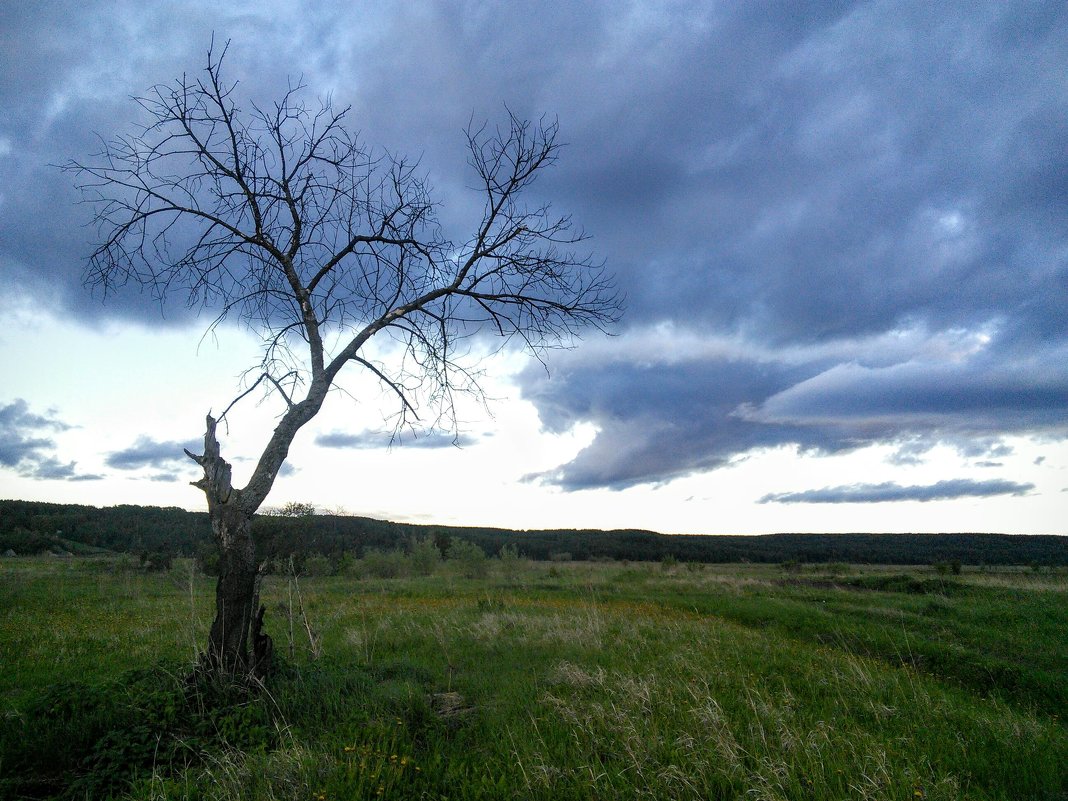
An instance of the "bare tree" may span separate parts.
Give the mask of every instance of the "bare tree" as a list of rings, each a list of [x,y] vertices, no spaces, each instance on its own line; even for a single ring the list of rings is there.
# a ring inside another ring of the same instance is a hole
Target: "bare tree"
[[[204,492],[222,563],[206,656],[212,667],[231,674],[262,673],[271,643],[259,630],[264,609],[256,609],[257,566],[250,521],[269,493],[297,432],[317,415],[340,372],[350,365],[371,374],[398,398],[397,426],[410,422],[419,406],[438,410],[437,424],[455,423],[453,399],[461,392],[479,393],[478,376],[465,361],[465,341],[484,331],[521,343],[540,356],[545,348],[569,344],[578,329],[591,325],[602,329],[617,318],[621,302],[602,266],[571,250],[585,238],[566,216],[554,216],[548,205],[526,207],[519,196],[558,155],[556,122],[527,122],[509,113],[503,127],[469,126],[465,133],[468,157],[484,207],[468,239],[451,242],[439,224],[430,188],[412,161],[366,148],[345,126],[346,109],[334,110],[328,101],[305,105],[302,84],[292,85],[272,106],[238,105],[236,83],[223,80],[224,49],[210,48],[203,73],[154,88],[137,102],[151,121],[136,133],[109,141],[89,161],[68,163],[86,200],[94,205],[102,244],[89,257],[86,283],[106,291],[131,281],[151,288],[162,301],[179,291],[191,305],[217,313],[215,324],[235,317],[262,337],[263,359],[246,374],[246,388],[218,418],[207,415],[203,454],[189,454],[204,470],[196,485]],[[246,486],[235,488],[216,433],[217,423],[257,387],[279,399],[280,417]],[[392,347],[369,353],[371,338],[391,340]]]

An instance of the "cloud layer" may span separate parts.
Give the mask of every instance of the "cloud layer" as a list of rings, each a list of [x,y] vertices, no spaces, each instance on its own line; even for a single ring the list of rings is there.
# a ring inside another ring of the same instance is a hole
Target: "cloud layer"
[[[407,449],[437,449],[453,447],[464,447],[477,444],[478,438],[467,435],[433,431],[417,435],[409,433],[399,433],[395,435],[388,432],[378,431],[365,431],[358,433],[350,433],[338,431],[320,433],[314,440],[317,446],[335,449],[351,449],[368,450],[401,447]]]
[[[418,155],[444,201],[441,216],[458,240],[478,203],[469,192],[460,131],[470,118],[499,117],[504,103],[521,115],[557,114],[568,146],[555,170],[534,186],[532,202],[551,201],[594,234],[591,246],[615,272],[629,303],[618,337],[550,358],[551,379],[538,367],[518,376],[520,388],[552,432],[592,423],[596,439],[570,462],[533,478],[569,489],[654,483],[722,465],[755,449],[788,446],[830,454],[879,442],[896,444],[901,465],[916,461],[937,443],[950,443],[968,457],[994,463],[1006,434],[1062,439],[1068,432],[1068,46],[1068,11],[1062,2],[974,1],[942,3],[814,3],[790,12],[773,4],[670,3],[402,4],[367,13],[342,3],[302,4],[189,4],[180,12],[122,3],[115,10],[68,2],[13,5],[2,12],[8,42],[0,88],[0,290],[24,292],[86,320],[108,315],[159,319],[152,298],[122,291],[103,306],[80,286],[82,260],[93,238],[66,177],[45,165],[92,153],[94,131],[109,136],[137,116],[127,97],[201,64],[211,30],[232,39],[230,63],[248,95],[268,100],[279,93],[287,72],[353,109],[352,121],[368,141]],[[51,420],[19,423],[0,460],[32,470],[64,472],[66,465],[46,463]],[[113,468],[154,467],[169,444],[145,440],[108,458]],[[365,435],[321,434],[321,447],[371,447]],[[433,448],[439,439],[404,444]]]
[[[769,494],[760,499],[759,503],[807,503],[826,504],[849,503],[877,503],[897,501],[917,501],[922,502],[963,498],[981,498],[1005,495],[1023,495],[1033,490],[1035,485],[1004,480],[972,481],[968,480],[944,480],[931,485],[915,486],[902,486],[892,482],[876,484],[858,484],[797,492],[777,493]]]
[[[56,412],[50,410],[44,414],[33,413],[24,399],[17,399],[0,407],[0,466],[13,469],[23,477],[38,479],[54,479],[74,481],[97,480],[100,476],[93,474],[77,473],[75,461],[64,462],[55,454],[56,444],[50,434],[69,430],[72,426],[59,419]]]
[[[185,452],[186,450],[195,453],[202,448],[202,443],[193,439],[185,442],[171,441],[159,441],[147,435],[141,435],[131,446],[109,453],[105,459],[105,464],[114,469],[126,471],[135,471],[149,469],[156,471],[150,476],[153,481],[178,481],[182,477],[179,473],[182,468],[189,468],[192,464]]]

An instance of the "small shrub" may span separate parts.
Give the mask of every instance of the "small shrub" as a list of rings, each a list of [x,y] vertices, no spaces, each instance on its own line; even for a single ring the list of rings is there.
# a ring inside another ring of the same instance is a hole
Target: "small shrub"
[[[153,552],[143,552],[140,557],[142,569],[151,572],[165,572],[171,569],[173,561],[173,555],[169,553],[161,551],[155,551]]]
[[[137,779],[151,774],[166,775],[228,750],[265,751],[276,745],[277,731],[271,706],[242,688],[196,677],[184,679],[162,666],[129,672],[116,681],[96,686],[74,682],[52,685],[31,701],[22,714],[0,730],[0,752],[5,755],[4,778],[0,783],[0,795],[7,791],[15,797],[48,796],[63,799],[115,797],[128,789]]]
[[[183,589],[183,591],[187,589],[191,581],[195,580],[198,573],[195,561],[191,558],[178,556],[173,559],[170,571],[171,578],[174,585]]]
[[[343,552],[338,561],[337,572],[340,575],[350,575],[356,573],[358,569],[358,561],[354,554],[349,551]]]
[[[196,547],[194,557],[197,568],[202,574],[210,576],[218,576],[220,571],[220,559],[218,549],[212,542],[204,541],[200,541]]]
[[[488,574],[488,561],[485,553],[479,546],[466,540],[454,539],[450,545],[448,553],[448,561],[455,564],[461,574],[466,578],[472,579],[485,578]]]
[[[943,561],[935,563],[934,568],[939,575],[947,575],[951,573],[954,575],[960,575],[962,571],[962,566],[960,561],[956,559],[948,562]]]
[[[319,577],[332,575],[333,571],[333,567],[329,559],[325,556],[319,553],[313,553],[305,559],[303,567],[303,574],[310,577]]]
[[[568,562],[572,560],[572,554],[569,552],[552,552],[549,556],[550,560],[556,562]]]
[[[112,568],[115,573],[128,573],[136,571],[140,568],[139,561],[129,554],[123,552],[112,564]]]
[[[661,560],[661,566],[665,571],[669,571],[675,568],[677,564],[677,560],[675,556],[669,553],[664,555]]]
[[[412,574],[418,576],[428,576],[433,574],[441,561],[441,554],[433,538],[429,536],[413,539],[410,544],[410,549],[408,557]]]
[[[517,549],[513,544],[509,543],[502,547],[498,556],[500,562],[502,574],[507,581],[512,582],[517,578],[521,568],[521,558]]]
[[[405,555],[400,550],[385,551],[378,549],[367,549],[361,562],[361,574],[376,578],[396,578],[404,575],[408,564]]]

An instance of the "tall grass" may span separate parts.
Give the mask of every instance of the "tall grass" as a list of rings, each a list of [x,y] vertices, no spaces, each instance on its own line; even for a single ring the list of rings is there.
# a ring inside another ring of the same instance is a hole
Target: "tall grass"
[[[211,583],[178,567],[168,576],[113,571],[92,562],[0,562],[0,703],[0,794],[85,796],[86,787],[139,799],[313,798],[588,799],[1062,799],[1068,796],[1068,737],[1060,698],[1068,679],[1068,588],[1063,576],[912,574],[836,566],[833,574],[757,568],[523,562],[510,555],[485,578],[467,578],[461,569],[403,578],[305,577],[299,582],[305,613],[314,626],[318,659],[299,625],[266,694],[251,698],[205,696],[182,679],[210,618]],[[282,576],[263,587],[276,643],[287,639],[288,585]],[[111,731],[111,764],[94,732]],[[121,780],[93,786],[102,765]],[[153,737],[153,754],[140,748],[138,737]]]

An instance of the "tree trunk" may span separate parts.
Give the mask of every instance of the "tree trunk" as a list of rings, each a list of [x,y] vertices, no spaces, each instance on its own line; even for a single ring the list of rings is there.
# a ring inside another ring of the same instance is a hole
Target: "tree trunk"
[[[251,534],[251,521],[239,509],[227,504],[210,511],[213,534],[220,550],[220,571],[216,588],[216,615],[209,634],[207,658],[211,665],[225,673],[233,676],[261,673],[265,666],[257,670],[256,659],[250,657],[248,649],[248,636],[255,617],[257,570],[254,545]]]
[[[251,532],[252,513],[243,502],[241,491],[231,487],[231,466],[221,457],[219,444],[215,434],[216,422],[209,414],[207,418],[204,455],[187,454],[204,468],[204,477],[194,484],[206,494],[213,535],[220,554],[219,573],[216,589],[216,615],[211,627],[204,661],[211,670],[233,677],[262,679],[270,667],[272,644],[270,638],[262,633],[263,607],[258,608],[258,573],[254,541]],[[250,632],[252,636],[252,653],[248,652]]]
[[[270,491],[296,432],[316,415],[323,402],[330,384],[328,379],[321,376],[313,381],[307,398],[299,404],[293,404],[277,426],[245,489],[233,488],[231,481],[231,465],[222,458],[216,434],[217,420],[207,414],[203,455],[187,454],[203,468],[204,476],[193,484],[205,493],[214,537],[220,553],[220,572],[216,592],[216,616],[211,628],[206,660],[210,668],[231,676],[262,679],[269,669],[273,651],[271,639],[261,631],[265,609],[258,602],[258,574],[254,542],[251,533],[251,519]],[[253,643],[249,654],[249,634]]]

